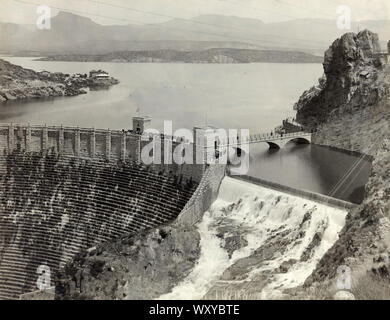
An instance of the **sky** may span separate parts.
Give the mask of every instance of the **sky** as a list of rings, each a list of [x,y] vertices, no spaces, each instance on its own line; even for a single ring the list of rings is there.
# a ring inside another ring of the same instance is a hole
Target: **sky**
[[[259,19],[267,23],[283,21],[300,18],[338,19],[337,8],[341,5],[346,5],[350,7],[353,21],[366,20],[385,20],[390,19],[390,0],[384,0],[0,0],[0,21],[24,24],[35,24],[38,16],[37,11],[38,5],[46,5],[50,7],[53,16],[62,10],[89,17],[97,23],[108,25],[117,24],[137,24],[156,23],[166,21],[176,17],[187,19],[201,15],[221,15],[245,17]]]

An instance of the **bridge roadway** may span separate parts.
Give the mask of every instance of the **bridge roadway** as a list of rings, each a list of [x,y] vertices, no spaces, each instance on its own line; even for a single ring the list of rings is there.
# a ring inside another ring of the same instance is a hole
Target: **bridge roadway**
[[[304,143],[311,144],[312,133],[301,131],[292,133],[284,134],[268,134],[270,133],[264,134],[265,133],[259,134],[255,134],[251,135],[246,139],[241,142],[238,136],[237,144],[233,144],[229,143],[225,145],[219,145],[223,147],[227,147],[231,146],[236,147],[239,145],[251,144],[260,143],[268,143],[271,149],[278,148],[276,149],[282,148],[291,141],[298,143]]]

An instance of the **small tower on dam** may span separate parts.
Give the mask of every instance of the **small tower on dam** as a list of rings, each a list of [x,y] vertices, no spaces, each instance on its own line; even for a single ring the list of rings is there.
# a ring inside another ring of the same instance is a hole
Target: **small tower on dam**
[[[194,144],[194,157],[195,163],[202,164],[210,163],[210,160],[217,158],[217,153],[220,144],[226,144],[226,141],[220,141],[219,133],[219,129],[215,127],[211,126],[197,126],[193,128]]]
[[[146,130],[151,128],[151,117],[145,116],[137,116],[132,118],[133,126],[133,131],[134,133],[141,134]]]

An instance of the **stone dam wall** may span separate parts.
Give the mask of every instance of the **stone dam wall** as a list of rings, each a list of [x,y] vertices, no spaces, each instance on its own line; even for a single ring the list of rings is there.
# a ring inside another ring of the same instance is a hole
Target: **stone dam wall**
[[[79,253],[102,242],[115,240],[119,237],[175,221],[184,225],[192,225],[200,220],[203,214],[217,197],[219,186],[225,173],[225,165],[164,164],[164,139],[169,139],[173,149],[182,142],[173,138],[162,137],[162,164],[143,165],[140,160],[141,149],[153,140],[144,140],[141,135],[129,131],[105,130],[89,128],[0,124],[0,299],[14,299],[38,289],[38,280],[43,276],[42,269],[49,270],[49,281],[44,285],[53,286],[55,273]]]
[[[196,190],[191,198],[181,212],[176,221],[176,223],[181,224],[188,226],[192,226],[198,222],[202,219],[204,213],[209,209],[211,205],[217,198],[219,190],[220,185],[225,175],[226,167],[225,165],[214,165],[207,167],[205,172]]]
[[[159,167],[147,166],[134,162],[110,161],[106,159],[79,158],[55,154],[43,154],[39,152],[14,152],[0,157],[0,299],[16,299],[22,294],[37,290],[37,282],[42,275],[42,267],[50,272],[51,277],[47,285],[53,286],[55,273],[77,254],[102,242],[111,241],[119,237],[168,223],[175,220],[197,189],[198,181],[180,174],[181,168],[173,165],[165,171],[158,171]]]
[[[99,159],[111,161],[121,160],[127,162],[141,162],[141,150],[152,141],[152,137],[148,140],[143,140],[141,135],[133,132],[117,130],[73,127],[31,125],[17,124],[0,124],[0,151],[4,154],[12,153],[13,149],[28,152],[45,152],[47,151],[64,156],[91,159]],[[181,175],[199,182],[204,172],[204,166],[200,165],[175,165],[172,160],[165,161],[166,154],[164,150],[164,136],[161,136],[161,164],[153,164],[153,168],[158,171],[165,171]],[[173,149],[181,142],[170,137],[170,143]]]

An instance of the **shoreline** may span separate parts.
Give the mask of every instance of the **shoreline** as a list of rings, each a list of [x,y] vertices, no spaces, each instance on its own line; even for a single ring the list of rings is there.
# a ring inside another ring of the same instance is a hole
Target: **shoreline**
[[[119,83],[119,80],[109,76],[108,73],[102,70],[93,70],[86,74],[68,74],[60,72],[50,72],[45,70],[38,72],[31,69],[27,69],[4,60],[0,58],[0,104],[4,104],[15,101],[30,101],[35,99],[75,96],[83,94],[87,94],[86,87],[90,90],[96,90],[108,88]]]
[[[116,62],[139,63],[183,63],[206,64],[235,64],[258,63],[322,63],[323,57],[312,54],[294,50],[289,50],[285,51],[279,50],[262,50],[246,49],[224,48],[213,48],[205,50],[195,50],[185,51],[161,49],[163,50],[141,50],[133,51],[131,50],[117,51],[95,54],[70,53],[64,54],[49,54],[34,60],[39,61],[62,61],[85,62]]]

